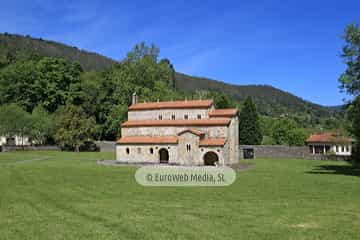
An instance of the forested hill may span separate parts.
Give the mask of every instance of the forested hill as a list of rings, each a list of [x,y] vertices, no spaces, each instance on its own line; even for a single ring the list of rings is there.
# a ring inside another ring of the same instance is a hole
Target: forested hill
[[[342,111],[340,106],[332,107],[327,107],[312,103],[302,99],[292,94],[273,87],[268,85],[234,85],[211,79],[191,76],[179,73],[175,75],[177,88],[184,91],[203,90],[213,90],[223,92],[231,96],[236,100],[243,101],[246,97],[251,96],[257,104],[259,110],[262,114],[271,115],[279,115],[285,113],[292,113],[296,112],[311,113],[319,117],[321,117],[332,114],[336,112]]]
[[[0,60],[1,57],[10,53],[15,55],[25,52],[29,54],[37,54],[43,56],[63,58],[71,62],[79,62],[84,70],[100,70],[115,63],[115,61],[99,54],[86,51],[60,43],[41,39],[37,39],[27,36],[18,35],[14,34],[6,34],[0,34]]]
[[[341,108],[334,108],[321,106],[304,100],[291,94],[270,86],[262,85],[233,85],[210,79],[189,76],[181,73],[176,73],[175,77],[177,89],[189,92],[196,90],[218,90],[231,96],[236,100],[242,100],[248,96],[252,96],[257,104],[258,108],[262,114],[277,116],[286,113],[308,113],[315,116],[322,117],[331,115],[336,112]],[[41,56],[58,57],[63,58],[71,62],[79,62],[85,71],[92,70],[100,70],[113,65],[115,61],[99,54],[89,52],[57,42],[32,38],[28,36],[24,36],[4,33],[6,34],[0,34],[0,61],[9,55],[15,55],[24,53],[37,54]]]

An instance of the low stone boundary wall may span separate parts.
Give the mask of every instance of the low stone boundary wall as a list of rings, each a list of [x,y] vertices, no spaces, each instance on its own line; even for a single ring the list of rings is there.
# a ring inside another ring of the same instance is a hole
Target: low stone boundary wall
[[[1,146],[1,150],[2,152],[19,151],[28,151],[32,150],[45,151],[58,151],[61,149],[57,146],[33,146],[29,145],[23,146],[5,145],[3,145]]]
[[[96,145],[100,147],[100,151],[103,152],[115,152],[115,148],[116,142],[114,141],[95,141]]]
[[[348,160],[348,158],[342,156],[324,155],[318,154],[314,155],[309,152],[308,146],[294,146],[272,145],[240,145],[239,148],[240,158],[243,159],[244,157],[244,149],[253,149],[254,154],[254,158],[296,158],[303,159],[324,160]]]

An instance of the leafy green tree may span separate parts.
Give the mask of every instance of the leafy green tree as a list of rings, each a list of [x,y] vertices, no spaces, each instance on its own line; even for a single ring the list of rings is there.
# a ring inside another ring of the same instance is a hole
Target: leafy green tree
[[[149,47],[142,43],[133,48],[123,61],[100,73],[83,73],[81,77],[81,104],[84,108],[87,114],[94,116],[98,125],[97,137],[101,139],[115,140],[119,134],[119,120],[126,119],[126,112],[127,106],[131,104],[131,96],[133,92],[137,92],[141,100],[147,101],[168,100],[180,98],[178,97],[183,95],[174,91],[173,86],[174,70],[170,62],[166,59],[158,61],[158,56],[159,50],[153,45]]]
[[[0,107],[0,135],[7,137],[19,136],[23,139],[31,134],[32,127],[33,123],[32,120],[31,115],[22,109],[22,108],[15,104],[7,104],[9,105],[4,105]]]
[[[48,111],[52,113],[60,106],[65,104],[67,102],[77,103],[79,101],[80,89],[80,75],[82,71],[80,65],[75,63],[71,64],[62,59],[47,58],[43,58],[39,60],[18,61],[3,68],[0,72],[0,96],[1,94],[0,104],[15,103],[24,108],[26,111],[31,112],[36,106],[41,105]]]
[[[69,147],[75,149],[75,151],[79,151],[79,146],[87,140],[90,140],[95,131],[95,119],[86,115],[84,111],[81,107],[69,104],[57,111],[56,116],[56,128],[55,139],[58,144],[63,148]]]
[[[355,143],[354,154],[356,162],[360,164],[360,96],[356,98],[349,107],[348,112],[348,117],[350,120],[351,124],[350,131],[353,136],[355,136],[356,143],[355,141]]]
[[[35,87],[35,83],[39,77],[36,68],[36,61],[28,61],[26,62],[18,62],[9,65],[4,68],[0,70],[0,104],[15,103],[22,107],[27,111],[31,112],[34,107],[39,103],[39,98],[38,93]]]
[[[272,129],[272,137],[276,145],[283,145],[288,144],[289,136],[290,131],[291,131],[296,128],[296,124],[292,120],[285,118],[281,118],[274,123]]]
[[[261,116],[260,119],[261,130],[263,135],[266,136],[270,137],[272,134],[272,129],[273,125],[275,122],[274,118],[273,118],[266,116]]]
[[[256,107],[251,98],[252,97],[248,97],[245,101],[242,109],[240,113],[239,122],[239,138],[240,144],[247,145],[257,145],[261,144],[262,140],[262,136],[259,117],[257,112]]]
[[[293,129],[288,132],[287,143],[291,146],[301,146],[305,145],[305,142],[308,136],[308,135],[303,129],[297,128],[295,129]]]
[[[106,134],[106,135],[111,136],[115,136],[116,138],[120,137],[120,123],[126,121],[127,117],[127,106],[121,105],[113,106],[113,107],[111,111],[108,116],[106,123],[105,121],[106,130],[105,128]]]
[[[360,95],[360,29],[358,25],[352,24],[347,27],[345,31],[345,35],[343,37],[345,41],[345,45],[342,51],[342,57],[347,66],[347,67],[344,73],[342,73],[339,79],[341,85],[340,86],[341,89],[346,91],[348,94],[356,96]]]
[[[216,92],[212,92],[213,97],[216,108],[220,108],[218,109],[225,108],[231,108],[235,106],[233,99],[232,99],[227,95],[223,93]]]
[[[45,109],[40,106],[37,106],[33,111],[31,115],[32,123],[32,127],[30,133],[30,135],[34,141],[38,144],[43,144],[47,141],[46,140],[52,137],[54,133],[55,129],[55,125],[53,116],[48,113]]]
[[[159,48],[158,48],[153,45],[149,47],[143,42],[136,45],[127,55],[124,61],[116,66],[121,69],[120,73],[121,73],[120,77],[123,81],[139,85],[143,87],[152,88],[154,85],[155,81],[161,80],[166,83],[169,87],[173,87],[174,75],[174,70],[169,60],[165,60],[158,61]]]
[[[68,102],[74,103],[78,103],[80,96],[80,76],[82,69],[80,65],[76,63],[71,64],[67,63],[64,59],[44,58],[38,62],[36,71],[37,70],[39,77],[35,83],[35,88],[38,95],[40,99],[39,100],[41,104],[46,110],[50,112],[54,112],[59,106],[64,105]]]
[[[272,137],[268,136],[263,136],[263,139],[261,144],[264,145],[275,145],[275,143]]]
[[[227,95],[221,92],[216,91],[202,90],[198,90],[194,92],[192,96],[193,99],[213,99],[216,108],[232,108],[236,106],[236,105],[233,99]]]
[[[348,110],[349,114],[349,119],[352,124],[351,129],[352,134],[355,136],[356,141],[356,145],[354,153],[354,158],[360,163],[360,131],[359,133],[360,125],[360,110],[360,106],[359,102],[360,94],[360,29],[358,25],[352,24],[347,27],[345,31],[345,35],[343,37],[345,41],[345,45],[342,52],[342,57],[347,66],[345,72],[340,76],[339,80],[341,89],[346,91],[347,93],[355,98]]]
[[[273,144],[282,145],[299,146],[303,146],[305,143],[306,139],[308,136],[308,134],[304,129],[298,128],[296,123],[294,120],[287,118],[281,118],[274,122],[273,126],[272,124],[271,137],[275,143]]]

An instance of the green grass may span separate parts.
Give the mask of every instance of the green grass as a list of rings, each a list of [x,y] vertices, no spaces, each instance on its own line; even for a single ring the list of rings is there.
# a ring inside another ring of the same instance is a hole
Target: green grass
[[[182,239],[360,239],[360,181],[359,172],[350,168],[346,163],[289,159],[285,160],[269,159],[255,159],[255,167],[243,172],[239,172],[235,183],[228,187],[156,187],[143,187],[137,184],[134,178],[135,168],[102,166],[96,164],[97,159],[107,159],[115,157],[110,153],[19,152],[12,153],[0,153],[0,239]]]

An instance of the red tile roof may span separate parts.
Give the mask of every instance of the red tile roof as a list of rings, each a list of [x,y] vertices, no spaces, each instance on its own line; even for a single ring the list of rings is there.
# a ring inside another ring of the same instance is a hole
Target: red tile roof
[[[199,146],[224,146],[226,142],[226,138],[205,138],[201,140],[200,141]]]
[[[306,141],[308,143],[350,143],[355,141],[351,138],[344,137],[342,136],[338,136],[334,134],[330,133],[323,133],[319,134],[314,134],[309,137]]]
[[[178,140],[177,136],[128,136],[126,137],[122,137],[116,142],[119,144],[177,144]]]
[[[186,130],[179,132],[178,135],[182,135],[183,133],[190,132],[198,136],[204,136],[205,134],[205,133],[200,131],[196,129],[186,129]]]
[[[217,109],[210,112],[209,111],[209,116],[212,117],[231,117],[235,116],[238,112],[238,110],[234,108],[230,109]]]
[[[146,127],[169,126],[228,126],[230,123],[231,119],[196,119],[192,120],[135,120],[127,121],[120,125],[123,127],[137,127],[141,126]]]
[[[214,101],[210,100],[190,100],[188,101],[178,101],[158,102],[138,103],[130,105],[128,108],[129,111],[134,110],[145,110],[164,109],[176,109],[181,108],[179,109],[186,108],[208,108],[212,106]]]

